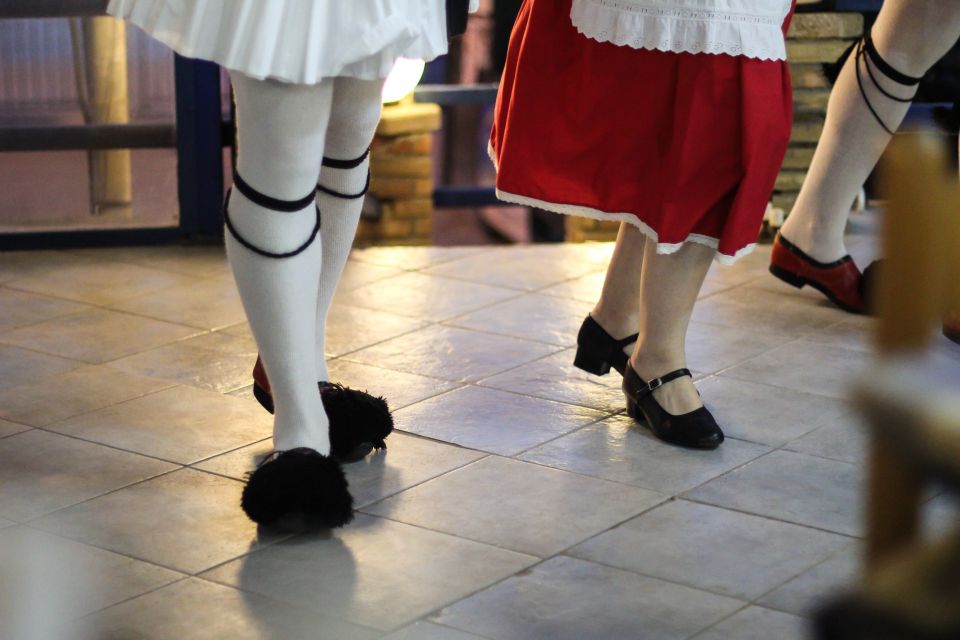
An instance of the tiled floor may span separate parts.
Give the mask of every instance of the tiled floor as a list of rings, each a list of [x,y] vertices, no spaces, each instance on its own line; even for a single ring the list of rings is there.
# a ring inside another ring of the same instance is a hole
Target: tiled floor
[[[870,320],[838,312],[811,292],[791,290],[766,274],[767,247],[732,268],[713,268],[694,317],[688,348],[701,391],[731,437],[714,453],[665,446],[626,418],[616,377],[594,378],[571,367],[575,331],[597,294],[611,246],[595,244],[504,248],[374,249],[354,252],[330,319],[328,347],[335,379],[388,396],[401,431],[391,437],[389,450],[347,468],[360,515],[343,531],[295,534],[257,530],[237,506],[244,476],[269,445],[270,417],[250,398],[250,370],[256,353],[221,250],[214,248],[143,248],[0,254],[0,549],[41,548],[58,581],[57,595],[98,639],[299,638],[422,640],[620,639],[789,640],[806,637],[807,618],[816,601],[853,578],[858,564],[864,438],[845,397],[848,384],[869,364]],[[931,509],[934,519],[953,518],[956,511],[940,496]],[[960,366],[960,348],[938,339],[937,351]],[[870,258],[871,243],[865,235],[851,240],[857,258]],[[0,570],[0,601],[20,573]]]

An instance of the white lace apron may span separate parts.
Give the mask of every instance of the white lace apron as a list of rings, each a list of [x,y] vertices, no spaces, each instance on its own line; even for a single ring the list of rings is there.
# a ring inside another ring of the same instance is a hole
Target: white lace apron
[[[784,60],[786,56],[782,25],[792,5],[792,0],[573,0],[571,18],[574,26],[584,35],[600,42],[610,42],[619,46],[673,52],[724,54],[768,60]]]

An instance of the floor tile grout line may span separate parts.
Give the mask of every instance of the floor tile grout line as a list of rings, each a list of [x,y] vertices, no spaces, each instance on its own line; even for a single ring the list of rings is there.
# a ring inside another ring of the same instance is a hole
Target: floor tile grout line
[[[823,527],[801,522],[786,519],[779,517],[752,512],[742,508],[737,508],[727,505],[720,505],[712,503],[686,495],[681,495],[676,498],[702,505],[723,509],[734,512],[770,520],[786,524],[803,527],[821,532],[843,537],[852,541],[859,540],[863,540],[862,536],[829,529]]]
[[[93,501],[136,486],[141,484],[159,479],[182,470],[186,467],[178,466],[178,467],[143,478],[122,486],[113,488],[70,504],[58,508],[43,514],[29,518],[18,524],[29,525],[33,525],[46,518],[55,516],[65,511]],[[39,525],[33,527],[39,529]]]
[[[718,620],[712,624],[694,633],[693,635],[687,636],[686,640],[695,640],[711,630],[742,612],[743,612],[753,606],[752,602],[745,602],[743,606],[728,615],[723,616]]]
[[[779,583],[775,586],[751,601],[751,604],[779,611],[793,615],[799,615],[791,611],[784,610],[765,604],[761,604],[762,600],[773,593],[799,577],[819,567],[845,553],[852,547],[863,542],[861,539],[855,539],[850,541],[845,545],[818,562]]]
[[[24,425],[34,429],[38,429],[61,435],[70,435],[56,431],[51,427],[88,415],[117,407],[123,404],[148,397],[183,385],[165,379],[146,376],[142,377],[165,384],[166,386],[144,393],[112,402],[94,409],[84,410],[66,417],[61,418],[43,425]],[[13,388],[44,383],[50,378],[77,371],[71,370],[30,383],[26,383]],[[17,424],[25,424],[10,420],[0,413],[0,419],[8,420]],[[101,444],[75,435],[78,439]],[[106,365],[84,365],[88,366],[108,366]],[[119,373],[126,373],[119,370],[113,369]]]
[[[93,611],[87,613],[75,619],[73,623],[81,623],[110,610],[142,597],[147,596],[163,589],[182,583],[191,579],[190,575],[181,573],[181,577],[169,583],[154,587],[144,592],[123,599],[115,603],[107,605]],[[166,566],[160,568],[168,569]]]

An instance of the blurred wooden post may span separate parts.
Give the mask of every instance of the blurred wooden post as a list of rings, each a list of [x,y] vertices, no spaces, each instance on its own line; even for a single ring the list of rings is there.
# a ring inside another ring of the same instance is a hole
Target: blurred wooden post
[[[129,100],[127,70],[126,28],[124,22],[110,17],[94,17],[73,20],[72,25],[78,88],[86,122],[92,124],[123,124],[129,122]],[[127,216],[131,215],[132,185],[131,155],[129,150],[92,150],[88,154],[92,214],[103,214],[107,209],[122,208]]]
[[[955,178],[946,174],[946,161],[941,142],[928,133],[899,135],[892,144],[882,175],[888,204],[883,235],[885,262],[876,294],[881,319],[878,324],[877,343],[881,357],[922,353],[931,341],[934,326],[943,318],[948,281],[948,257],[957,253],[958,246],[950,216],[960,202]],[[880,560],[908,543],[917,534],[922,487],[919,475],[890,444],[873,438],[868,466],[867,545],[867,571],[877,567]],[[960,271],[953,271],[953,281]]]

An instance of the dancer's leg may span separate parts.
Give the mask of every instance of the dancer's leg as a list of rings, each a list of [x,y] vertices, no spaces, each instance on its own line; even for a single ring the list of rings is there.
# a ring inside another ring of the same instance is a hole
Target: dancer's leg
[[[635,333],[639,322],[641,287],[641,280],[646,242],[646,236],[632,225],[622,222],[618,235],[616,245],[607,270],[600,298],[590,314],[610,335],[617,339],[624,338]]]
[[[675,253],[666,255],[656,253],[655,243],[649,240],[644,256],[640,292],[639,319],[639,336],[630,363],[642,379],[648,381],[678,369],[686,367],[685,338],[696,299],[716,251],[698,244],[688,243]],[[655,390],[654,397],[665,410],[674,415],[687,413],[703,406],[690,377],[681,377]]]
[[[330,81],[313,87],[254,80],[235,72],[232,76],[236,96],[239,148],[238,175],[255,191],[280,201],[304,201],[297,211],[281,211],[267,201],[256,202],[235,187],[231,194],[228,210],[236,235],[267,253],[288,253],[306,244],[316,224],[316,207],[313,196],[322,157],[333,88]],[[230,232],[226,238],[228,254],[246,313],[271,383],[275,406],[274,447],[281,451],[305,446],[325,455],[329,453],[328,421],[317,388],[317,366],[314,350],[318,284],[321,266],[321,243],[316,239],[297,255],[282,258],[266,257],[245,246]]]
[[[783,236],[820,262],[831,262],[846,254],[843,237],[848,215],[855,196],[873,169],[890,139],[890,135],[875,119],[858,87],[855,56],[851,56],[842,70],[830,98],[824,130],[799,197],[782,230]],[[909,76],[920,77],[955,44],[960,36],[960,3],[953,0],[886,0],[873,29],[873,38],[878,52],[892,67]],[[867,74],[866,63],[862,59],[859,64],[866,97],[888,128],[896,130],[909,108],[909,103],[895,101],[882,94]],[[898,84],[872,67],[874,77],[886,92],[902,98],[910,98],[915,89]]]
[[[368,150],[380,118],[382,82],[339,77],[334,83],[332,106],[319,182],[318,203],[325,216],[321,232],[323,257],[316,317],[316,357],[318,382],[329,380],[324,351],[326,318],[334,295],[352,246],[360,216],[367,184],[369,167]]]

